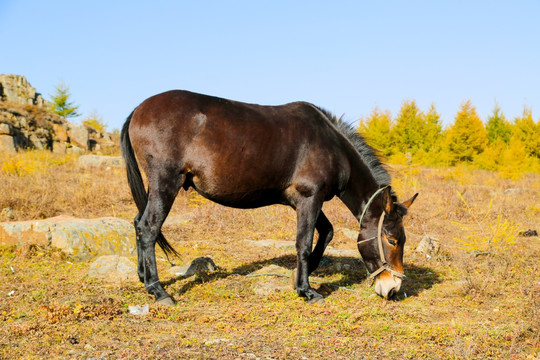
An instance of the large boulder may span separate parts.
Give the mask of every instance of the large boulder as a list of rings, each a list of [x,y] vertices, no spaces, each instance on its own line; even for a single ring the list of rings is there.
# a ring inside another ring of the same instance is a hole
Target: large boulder
[[[71,144],[75,145],[81,148],[88,149],[89,139],[89,134],[88,130],[85,126],[81,125],[74,124],[70,124],[70,129],[69,127],[68,133],[69,139]]]
[[[83,258],[92,256],[113,254],[120,255],[131,255],[135,253],[135,233],[133,225],[129,222],[118,218],[108,217],[93,219],[80,219],[69,216],[59,216],[43,220],[11,222],[0,223],[0,245],[10,245],[23,246],[29,244],[35,244],[45,246],[53,246],[60,249],[66,253],[76,257]]]
[[[14,138],[12,136],[8,135],[0,134],[0,153],[9,154],[16,154],[16,150]]]

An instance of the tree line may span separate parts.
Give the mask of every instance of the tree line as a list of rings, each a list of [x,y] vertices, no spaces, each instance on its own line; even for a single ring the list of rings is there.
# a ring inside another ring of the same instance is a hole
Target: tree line
[[[370,145],[377,149],[386,157],[388,162],[398,164],[408,164],[454,166],[461,164],[466,164],[477,168],[498,171],[504,176],[514,178],[518,177],[525,172],[540,172],[540,122],[535,122],[530,108],[524,107],[523,114],[509,121],[497,104],[484,123],[470,100],[463,102],[455,116],[453,123],[443,128],[440,116],[433,105],[426,111],[422,111],[414,100],[403,103],[396,117],[392,117],[389,111],[384,111],[376,108],[367,116],[360,119],[358,130]]]

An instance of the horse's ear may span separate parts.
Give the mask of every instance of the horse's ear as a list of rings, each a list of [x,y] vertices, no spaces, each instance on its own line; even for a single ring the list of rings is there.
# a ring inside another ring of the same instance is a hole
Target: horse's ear
[[[389,186],[383,190],[382,197],[382,205],[384,210],[387,215],[390,214],[394,206],[394,202],[391,193],[391,187]]]
[[[404,206],[408,209],[412,204],[415,200],[418,195],[418,193],[415,194],[415,195],[408,200],[405,201],[401,204]]]

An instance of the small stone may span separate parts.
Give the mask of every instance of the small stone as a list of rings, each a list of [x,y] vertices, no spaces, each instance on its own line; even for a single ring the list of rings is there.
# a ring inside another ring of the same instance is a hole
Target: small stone
[[[149,305],[147,304],[140,306],[134,305],[136,306],[130,306],[128,307],[130,314],[135,315],[147,315],[149,312]]]
[[[207,257],[200,257],[195,259],[190,263],[186,265],[182,266],[176,266],[172,267],[169,271],[172,275],[179,277],[188,277],[195,274],[197,275],[201,275],[205,273],[215,271],[216,267],[215,263],[211,258]]]
[[[520,188],[510,188],[504,191],[504,195],[513,195],[518,194],[522,192],[522,189]]]
[[[417,247],[416,246],[416,251],[422,253],[426,255],[426,257],[430,258],[439,253],[440,249],[440,244],[439,240],[431,237],[427,235],[425,235],[421,240]]]

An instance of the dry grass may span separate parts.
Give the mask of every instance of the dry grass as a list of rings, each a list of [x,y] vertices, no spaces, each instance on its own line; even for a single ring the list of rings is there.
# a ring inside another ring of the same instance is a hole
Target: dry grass
[[[176,280],[166,272],[169,266],[164,260],[159,262],[161,278],[178,301],[178,306],[168,309],[153,304],[147,317],[130,316],[126,306],[153,302],[140,283],[108,284],[86,277],[90,261],[76,262],[55,250],[34,248],[23,249],[3,248],[0,253],[0,358],[213,359],[362,359],[408,358],[445,359],[480,358],[513,359],[532,359],[540,356],[539,339],[540,324],[539,239],[514,236],[515,242],[505,247],[488,247],[479,253],[456,240],[485,234],[477,228],[480,219],[484,230],[501,219],[515,226],[508,232],[538,228],[540,176],[527,174],[519,180],[502,179],[493,173],[462,168],[438,169],[396,167],[392,170],[395,187],[402,200],[417,192],[421,192],[405,222],[409,232],[405,255],[405,271],[408,277],[397,301],[385,301],[377,297],[367,283],[365,270],[357,258],[333,258],[314,275],[325,282],[346,287],[356,292],[340,290],[328,285],[313,285],[328,297],[323,305],[308,305],[292,291],[277,291],[267,296],[255,295],[254,286],[271,281],[287,283],[289,279],[266,277],[250,278],[242,275],[270,264],[293,268],[295,260],[294,251],[287,249],[248,246],[247,240],[294,240],[296,213],[285,207],[277,206],[248,211],[225,208],[205,200],[193,192],[180,194],[170,216],[173,221],[164,227],[164,233],[183,256],[175,262],[184,263],[198,256],[212,256],[219,268],[217,272],[202,277]],[[83,217],[117,216],[130,221],[135,212],[122,170],[80,169],[73,158],[22,176],[0,174],[0,207],[14,210],[17,220],[49,217],[63,213]],[[339,228],[356,229],[358,225],[338,199],[325,204],[324,210],[337,230],[332,247],[354,250],[355,242],[347,238]],[[424,233],[440,240],[442,251],[429,259],[413,250]],[[521,189],[511,194],[504,194],[507,189]]]

